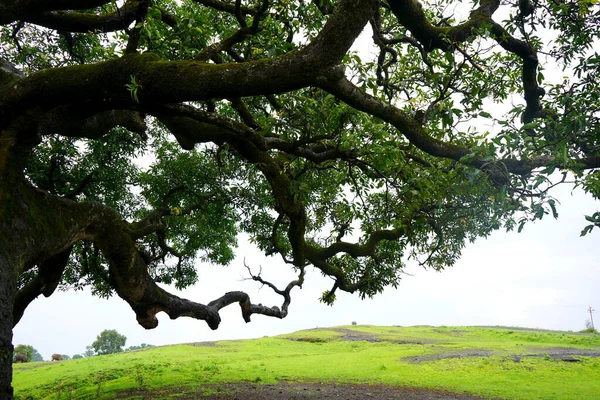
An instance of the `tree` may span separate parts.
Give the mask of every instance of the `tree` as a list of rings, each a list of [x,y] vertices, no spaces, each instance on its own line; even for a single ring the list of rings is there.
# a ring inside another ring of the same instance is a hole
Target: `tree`
[[[93,356],[94,354],[94,350],[92,346],[86,346],[86,350],[83,354],[84,357],[88,358]]]
[[[120,334],[115,330],[103,330],[97,337],[96,341],[93,342],[91,346],[94,350],[94,351],[100,355],[117,353],[123,351],[123,346],[125,346],[126,341],[126,337]]]
[[[26,356],[28,361],[32,361],[33,359],[33,354],[34,350],[33,346],[20,344],[21,345],[18,345],[14,348],[13,361],[16,354],[21,354]]]
[[[32,357],[30,360],[35,362],[39,362],[44,361],[44,360],[40,353],[34,348],[33,351]]]
[[[14,361],[14,355],[18,354],[22,354],[26,356],[28,360],[28,361],[32,361],[36,362],[40,361],[44,361],[42,356],[40,354],[33,346],[29,345],[25,345],[21,344],[22,345],[19,345],[14,348],[13,359]]]
[[[80,359],[84,358],[83,355],[76,353],[78,354],[74,354],[72,358],[73,359]]]
[[[407,257],[438,271],[455,263],[466,241],[486,236],[496,229],[522,229],[526,221],[557,215],[556,202],[547,193],[553,184],[570,179],[594,197],[600,196],[599,78],[600,56],[593,49],[598,39],[600,11],[593,0],[500,1],[480,0],[471,5],[443,0],[328,0],[272,2],[268,0],[47,0],[0,1],[0,274],[0,399],[11,398],[11,331],[30,302],[41,294],[49,297],[57,287],[78,289],[89,285],[97,296],[118,295],[129,303],[143,328],[157,327],[156,313],[197,318],[217,329],[222,308],[237,302],[246,321],[254,314],[285,318],[294,288],[303,285],[305,274],[313,268],[332,279],[321,300],[332,303],[338,290],[369,297],[399,283]],[[196,282],[196,262],[230,263],[239,234],[245,233],[266,254],[279,256],[298,276],[284,288],[277,288],[248,264],[249,276],[282,296],[281,307],[253,303],[246,293],[233,291],[203,304],[184,300],[160,287],[161,282],[183,288]],[[351,45],[368,40],[378,49],[376,60],[350,51]],[[546,76],[539,55],[565,69],[563,74]],[[582,235],[600,225],[600,212],[588,217]],[[149,166],[134,162],[142,157],[152,160]],[[357,40],[366,26],[373,33]]]

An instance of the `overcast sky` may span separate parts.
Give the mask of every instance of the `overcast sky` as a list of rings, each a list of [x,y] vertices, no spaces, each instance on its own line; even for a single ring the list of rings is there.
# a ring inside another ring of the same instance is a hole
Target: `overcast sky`
[[[503,325],[580,331],[589,317],[587,309],[590,305],[600,310],[600,260],[598,249],[600,230],[596,229],[586,237],[578,237],[586,222],[583,215],[589,215],[600,209],[600,202],[580,194],[572,195],[566,185],[553,192],[560,201],[558,221],[547,216],[541,221],[526,225],[522,233],[497,231],[489,238],[467,245],[459,262],[453,267],[442,272],[427,271],[410,264],[406,275],[398,289],[389,289],[373,299],[361,301],[356,295],[339,293],[336,303],[332,307],[321,304],[318,299],[323,291],[331,288],[331,282],[310,268],[303,290],[293,289],[289,316],[283,320],[254,315],[250,324],[244,323],[238,305],[233,305],[221,311],[222,323],[217,331],[210,330],[205,322],[183,317],[172,321],[163,313],[159,314],[160,325],[153,330],[145,330],[137,324],[134,314],[126,303],[117,297],[109,300],[97,299],[87,292],[58,292],[49,298],[40,297],[30,305],[21,321],[14,330],[14,344],[30,344],[48,360],[52,353],[69,354],[82,353],[103,329],[115,329],[127,337],[127,346],[147,343],[156,345],[268,336],[304,329],[350,324],[353,320],[361,324],[392,325]],[[246,245],[238,250],[239,257],[228,267],[199,265],[200,283],[178,294],[205,304],[228,291],[243,290],[249,293],[253,302],[279,306],[282,300],[267,288],[262,289],[254,282],[241,280],[248,275],[243,266],[244,256],[249,265],[256,267],[262,266],[265,279],[271,279],[282,287],[293,278],[289,268],[275,258],[263,258]],[[596,320],[600,326],[600,311]]]

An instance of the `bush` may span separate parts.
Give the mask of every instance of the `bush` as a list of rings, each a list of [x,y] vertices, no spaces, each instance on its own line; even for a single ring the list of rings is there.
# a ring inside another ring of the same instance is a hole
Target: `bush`
[[[131,346],[124,350],[127,351],[131,351],[138,350],[146,348],[154,347],[153,345],[147,344],[145,343],[140,344],[142,345],[136,346]]]
[[[598,334],[599,333],[598,330],[595,329],[593,323],[592,324],[591,320],[587,320],[585,324],[586,327],[587,328],[579,332],[584,333]]]

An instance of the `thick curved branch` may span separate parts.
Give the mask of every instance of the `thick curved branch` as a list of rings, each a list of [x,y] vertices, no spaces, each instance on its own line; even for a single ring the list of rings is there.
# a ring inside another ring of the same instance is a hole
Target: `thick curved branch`
[[[347,292],[352,293],[360,289],[363,285],[363,281],[360,279],[356,281],[351,280],[342,268],[329,262],[329,259],[341,253],[347,254],[354,258],[369,257],[376,258],[375,252],[378,245],[383,241],[395,241],[406,235],[407,230],[411,223],[411,219],[406,219],[399,228],[388,230],[381,230],[371,233],[363,244],[337,241],[327,247],[321,247],[307,244],[305,249],[306,259],[325,274],[335,278],[336,283],[335,287]]]
[[[121,58],[92,65],[80,65],[41,71],[24,78],[17,85],[0,88],[0,128],[10,123],[16,115],[22,115],[24,111],[36,107],[49,108],[64,104],[85,104],[94,108],[134,108],[138,106],[125,86],[130,84],[133,76],[141,87],[136,93],[140,104],[162,104],[206,100],[214,98],[230,98],[279,93],[313,85],[316,72],[339,62],[362,30],[377,5],[376,1],[343,0],[314,41],[303,50],[265,60],[217,65],[193,61],[163,61],[152,55],[129,55]]]
[[[410,221],[405,221],[406,225],[390,230],[383,230],[372,232],[366,242],[362,244],[345,242],[341,241],[336,242],[325,248],[320,248],[308,245],[307,257],[312,263],[312,260],[326,260],[340,253],[345,253],[354,258],[363,257],[374,257],[376,247],[382,240],[393,241],[397,240],[406,234],[407,228],[410,224]]]
[[[130,236],[134,240],[142,238],[154,232],[156,232],[166,229],[162,221],[162,217],[170,214],[170,210],[165,207],[153,211],[139,221],[126,224],[124,229]]]
[[[260,305],[255,305],[250,302],[248,295],[242,292],[232,292],[206,305],[180,298],[160,288],[150,276],[143,258],[138,251],[133,237],[129,232],[132,225],[122,221],[121,217],[112,209],[99,203],[77,202],[57,197],[31,187],[26,181],[22,180],[22,185],[15,189],[20,191],[19,198],[26,199],[29,211],[42,207],[46,210],[50,207],[54,212],[51,216],[51,220],[44,220],[40,222],[53,227],[57,234],[47,239],[47,232],[28,231],[32,243],[44,242],[44,246],[38,246],[27,252],[28,259],[25,264],[42,257],[45,261],[39,262],[40,272],[36,278],[25,286],[17,296],[14,311],[17,321],[28,303],[40,294],[50,295],[59,282],[73,245],[82,239],[92,242],[95,248],[99,249],[109,262],[108,280],[119,296],[127,301],[136,314],[138,322],[144,327],[150,329],[159,325],[155,315],[162,310],[172,318],[185,316],[203,320],[213,329],[217,329],[220,322],[219,310],[232,302],[240,302],[243,307],[244,320],[248,320],[251,314],[260,314],[282,318],[286,316],[276,307],[270,308]],[[46,241],[36,241],[36,234],[42,235]],[[55,249],[54,255],[48,253]]]
[[[85,106],[73,106],[59,107],[43,115],[38,128],[38,134],[42,135],[59,134],[63,136],[94,139],[104,136],[108,131],[117,126],[122,126],[130,131],[138,134],[144,139],[147,127],[143,115],[135,111],[123,110],[109,110],[91,115]]]
[[[6,24],[23,18],[23,16],[32,13],[37,13],[62,10],[77,10],[90,9],[111,3],[111,0],[20,0],[16,1],[2,0],[0,3],[0,24]]]
[[[268,307],[261,304],[256,305],[251,303],[249,295],[247,293],[239,291],[235,291],[233,292],[229,292],[218,299],[211,301],[208,305],[209,309],[213,310],[216,312],[222,308],[234,303],[239,303],[241,308],[243,319],[244,317],[245,322],[251,322],[250,318],[252,314],[258,314],[283,319],[287,314],[287,308],[285,313],[276,306]]]
[[[481,1],[480,6],[472,12],[468,20],[454,27],[439,27],[435,26],[429,21],[424,12],[421,4],[416,0],[389,0],[390,8],[400,23],[410,31],[413,35],[423,46],[427,51],[431,51],[435,49],[440,49],[444,51],[448,51],[452,49],[455,43],[464,42],[475,34],[475,30],[488,22],[493,14],[498,8],[500,4],[500,0],[485,0]]]
[[[526,175],[530,173],[535,169],[545,167],[549,165],[554,165],[558,168],[566,168],[568,169],[573,168],[574,163],[579,168],[583,170],[600,168],[600,155],[589,155],[591,156],[576,159],[572,159],[565,165],[558,164],[555,156],[541,156],[533,158],[529,160],[519,160],[511,158],[500,160],[499,163],[503,164],[509,172],[519,175]]]
[[[280,138],[274,137],[265,137],[264,140],[267,145],[270,149],[275,149],[304,158],[318,164],[321,163],[332,160],[355,160],[358,156],[356,151],[352,150],[342,150],[337,147],[319,144],[313,145],[300,145],[296,143],[290,142]]]
[[[463,42],[477,34],[476,30],[484,26],[490,26],[493,37],[501,47],[522,59],[522,79],[526,108],[523,114],[523,122],[528,123],[537,117],[548,115],[551,111],[543,111],[540,102],[540,97],[544,95],[544,90],[537,84],[537,74],[538,60],[536,51],[525,41],[514,38],[500,25],[491,19],[492,15],[498,8],[501,3],[497,0],[485,0],[481,2],[481,6],[473,11],[467,21],[454,27],[437,27],[431,24],[417,0],[390,0],[390,6],[398,21],[410,31],[415,37],[427,50],[440,49],[444,51],[452,51],[458,43]],[[532,10],[527,6],[528,2],[523,6],[520,1],[521,8],[525,7],[530,14]]]
[[[289,298],[284,302],[285,310],[281,310],[277,307],[270,307],[252,304],[248,295],[243,292],[229,292],[220,298],[212,301],[206,305],[180,298],[157,286],[148,273],[146,264],[136,248],[134,242],[127,232],[123,229],[123,225],[116,213],[107,207],[98,205],[93,205],[98,215],[94,223],[88,228],[88,234],[90,238],[101,250],[110,263],[109,270],[111,283],[120,297],[127,301],[135,313],[139,324],[148,329],[155,328],[158,324],[156,313],[163,311],[172,319],[184,316],[206,321],[211,329],[217,329],[220,322],[219,310],[227,305],[238,302],[242,308],[242,314],[245,321],[249,323],[251,314],[259,314],[281,318],[286,317]],[[288,285],[287,294],[294,287]]]
[[[13,65],[7,61],[0,57],[0,86],[12,81],[23,78],[24,74]]]
[[[526,42],[513,37],[500,25],[490,20],[492,28],[491,30],[495,40],[506,50],[516,55],[522,59],[522,77],[524,96],[526,103],[526,107],[522,118],[524,123],[530,123],[542,110],[540,99],[545,93],[544,89],[538,85],[537,76],[538,59],[536,51]]]
[[[136,18],[141,5],[146,4],[147,7],[147,1],[135,0],[126,3],[124,7],[116,11],[98,15],[82,13],[71,11],[51,11],[39,13],[29,13],[18,18],[24,21],[51,29],[69,32],[89,33],[104,32],[111,32],[126,29]]]
[[[269,155],[268,148],[264,139],[260,134],[247,126],[189,106],[179,105],[159,108],[151,112],[163,121],[170,123],[176,137],[181,144],[181,138],[185,137],[192,146],[200,141],[226,141],[249,162],[255,165],[263,174],[271,186],[276,203],[277,211],[286,215],[290,221],[288,232],[288,237],[292,246],[295,266],[304,266],[304,237],[306,222],[306,212],[303,205],[294,194],[290,180],[280,164]],[[173,121],[177,121],[177,126],[173,125]]]
[[[216,0],[192,0],[197,3],[217,10],[226,12],[235,15],[236,11],[236,5],[222,1]],[[255,9],[245,6],[239,6],[239,12],[245,15],[253,15],[257,12]]]
[[[25,310],[31,302],[41,294],[48,298],[53,293],[60,282],[63,273],[67,265],[68,260],[72,250],[72,247],[69,248],[49,258],[38,266],[39,270],[38,274],[29,282],[22,287],[16,294],[13,309],[13,328],[19,322],[22,317]]]
[[[177,27],[177,26],[179,22],[176,16],[170,13],[166,10],[162,8],[158,7],[156,8],[160,11],[161,17],[161,21],[163,22],[170,27],[173,28]]]
[[[397,108],[378,99],[361,90],[337,71],[332,69],[329,74],[319,79],[318,86],[341,99],[352,107],[382,119],[392,125],[417,148],[433,156],[459,161],[464,157],[470,154],[472,150],[468,148],[439,140],[430,136],[421,124]],[[468,164],[477,168],[488,171],[499,183],[506,182],[504,171],[521,175],[529,174],[534,169],[555,163],[555,157],[542,156],[529,160],[518,160],[510,158],[499,160],[494,163],[478,158],[471,160]],[[570,161],[564,168],[572,168],[571,162],[577,163],[584,169],[598,168],[600,160],[600,154]]]
[[[301,288],[303,283],[304,283],[305,271],[304,267],[300,267],[300,272],[297,279],[289,283],[284,290],[280,290],[272,283],[263,279],[260,274],[256,275],[253,274],[249,266],[244,262],[244,264],[250,275],[251,279],[269,287],[276,293],[283,297],[284,301],[280,310],[276,307],[270,308],[273,310],[279,311],[279,318],[284,318],[288,313],[288,308],[291,302],[291,296],[290,294],[292,289],[297,286]]]
[[[134,20],[135,24],[132,28],[126,30],[129,37],[127,43],[127,45],[124,51],[124,54],[135,54],[138,48],[144,21],[146,18],[147,13],[150,5],[150,1],[141,1],[140,5],[136,11]]]
[[[76,198],[77,196],[81,194],[86,187],[91,183],[94,177],[94,171],[92,171],[92,172],[86,175],[77,185],[77,186],[70,190],[68,193],[64,195],[65,198],[72,199]]]
[[[385,103],[377,98],[361,90],[343,76],[342,71],[331,70],[327,76],[322,76],[317,85],[337,97],[354,108],[370,114],[379,118],[391,124],[395,127],[416,147],[430,155],[458,160],[471,152],[464,147],[444,142],[434,138],[427,134],[426,130],[413,118],[392,105]]]

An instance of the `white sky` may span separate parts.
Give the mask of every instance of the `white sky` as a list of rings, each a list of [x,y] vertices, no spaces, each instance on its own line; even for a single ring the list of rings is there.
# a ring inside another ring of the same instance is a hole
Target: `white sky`
[[[205,322],[183,317],[172,321],[163,313],[159,315],[160,324],[155,330],[145,330],[136,323],[134,313],[119,297],[108,300],[96,299],[86,292],[58,292],[49,298],[40,297],[30,305],[21,321],[14,330],[14,344],[30,344],[48,360],[52,353],[70,354],[82,353],[103,329],[115,329],[127,337],[127,346],[145,343],[157,345],[214,340],[262,337],[317,327],[325,327],[352,323],[384,325],[506,325],[568,330],[582,330],[589,315],[586,310],[590,305],[600,310],[600,259],[597,248],[600,232],[597,228],[584,238],[578,237],[586,222],[583,217],[600,209],[600,202],[578,193],[571,197],[570,188],[564,185],[553,193],[560,201],[558,221],[547,216],[541,221],[526,225],[522,233],[498,231],[489,238],[467,245],[462,257],[454,267],[439,273],[411,265],[398,289],[389,289],[373,299],[361,301],[356,295],[338,293],[338,299],[332,307],[321,304],[317,298],[332,285],[316,271],[310,269],[303,290],[293,289],[289,316],[283,320],[254,315],[250,324],[244,324],[238,305],[233,305],[221,311],[222,325],[216,332],[209,329]],[[251,267],[262,265],[264,279],[271,279],[282,288],[293,276],[288,268],[276,258],[265,258],[246,245],[238,250],[239,257],[228,267],[199,265],[200,283],[179,294],[205,304],[228,291],[243,290],[249,293],[253,302],[279,306],[282,300],[267,288],[260,289],[255,282],[240,280],[247,275],[243,265],[244,256]]]

